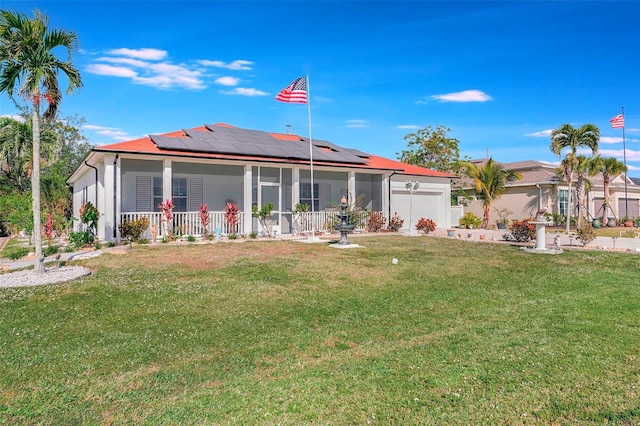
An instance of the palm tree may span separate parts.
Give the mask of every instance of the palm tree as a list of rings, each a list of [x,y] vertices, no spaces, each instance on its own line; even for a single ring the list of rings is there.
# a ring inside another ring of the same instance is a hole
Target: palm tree
[[[491,206],[498,198],[506,192],[506,184],[508,181],[521,179],[521,175],[517,172],[509,171],[505,169],[501,164],[494,162],[490,157],[485,163],[480,165],[469,162],[463,162],[462,166],[466,172],[467,176],[473,180],[476,193],[483,197],[483,221],[481,227],[485,229],[488,225]]]
[[[586,211],[586,193],[590,187],[590,183],[586,177],[593,176],[599,172],[598,165],[598,157],[589,157],[581,155],[575,156],[574,169],[576,173],[576,189],[578,204],[577,227],[580,228],[582,224]]]
[[[571,192],[576,154],[578,147],[589,147],[594,154],[598,149],[600,134],[599,128],[592,124],[586,124],[579,128],[575,128],[569,124],[564,124],[552,131],[550,149],[555,154],[560,156],[563,149],[570,148],[569,152],[561,164],[562,173],[569,186],[568,203],[566,211],[566,231],[568,234],[570,227],[571,203]]]
[[[36,10],[32,19],[17,12],[2,10],[0,14],[0,93],[5,92],[13,100],[14,89],[18,86],[18,94],[33,106],[32,117],[33,134],[32,191],[33,196],[32,205],[34,220],[33,239],[36,257],[33,271],[40,273],[45,272],[42,251],[41,219],[40,208],[40,101],[44,98],[49,104],[43,114],[44,121],[54,119],[62,98],[57,78],[60,72],[64,73],[68,80],[67,95],[82,86],[81,76],[71,62],[72,52],[78,48],[77,34],[63,30],[48,29],[48,17]],[[52,52],[60,47],[67,48],[67,61],[61,61]]]
[[[603,158],[598,157],[598,170],[602,173],[604,192],[604,197],[602,219],[602,223],[605,224],[607,220],[607,208],[610,208],[610,184],[611,180],[619,175],[627,172],[627,167],[620,161],[613,157]]]

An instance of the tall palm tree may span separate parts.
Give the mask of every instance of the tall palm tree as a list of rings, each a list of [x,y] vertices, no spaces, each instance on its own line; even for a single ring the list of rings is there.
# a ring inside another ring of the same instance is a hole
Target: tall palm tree
[[[508,181],[521,179],[521,175],[517,172],[509,171],[504,168],[501,164],[494,162],[491,157],[483,164],[475,164],[471,162],[463,162],[462,165],[468,177],[472,179],[474,183],[476,193],[483,197],[483,221],[481,227],[485,229],[488,225],[491,206],[498,198],[506,192],[506,184]]]
[[[566,232],[568,233],[570,228],[571,200],[572,185],[574,173],[576,152],[579,147],[586,147],[591,149],[592,153],[597,153],[600,137],[600,131],[594,124],[585,124],[579,128],[575,128],[569,124],[563,124],[552,131],[550,149],[552,152],[560,157],[562,150],[569,147],[569,151],[561,164],[562,173],[569,186],[568,203],[566,211]]]
[[[33,107],[32,116],[33,135],[32,190],[33,196],[32,205],[34,220],[33,239],[36,257],[33,271],[40,273],[45,272],[42,251],[40,200],[40,104],[43,98],[47,101],[48,105],[43,114],[44,121],[54,119],[62,98],[57,78],[60,72],[64,73],[68,80],[67,95],[82,86],[80,73],[71,62],[72,52],[77,49],[78,43],[76,33],[48,28],[48,17],[36,9],[32,18],[17,12],[2,10],[0,14],[0,93],[5,92],[13,99],[14,89],[18,86],[18,94]],[[67,50],[67,60],[63,61],[57,58],[53,51],[61,47]]]
[[[627,167],[620,161],[613,157],[604,158],[598,157],[598,170],[602,173],[603,183],[604,197],[602,217],[602,223],[605,224],[607,220],[607,208],[610,208],[610,181],[619,175],[627,172]]]

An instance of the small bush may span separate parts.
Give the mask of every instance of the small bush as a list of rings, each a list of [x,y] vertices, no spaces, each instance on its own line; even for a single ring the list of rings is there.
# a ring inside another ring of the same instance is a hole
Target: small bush
[[[69,245],[76,249],[81,249],[88,246],[92,245],[94,241],[94,237],[93,234],[87,231],[81,231],[77,232],[71,232],[69,236]]]
[[[43,255],[46,257],[50,256],[59,252],[59,248],[58,247],[54,245],[50,245],[43,248]]]
[[[119,226],[119,230],[122,237],[127,238],[134,242],[138,241],[143,232],[149,227],[149,219],[146,217],[142,217],[129,221],[123,221]]]
[[[388,231],[393,232],[397,232],[401,229],[404,222],[404,219],[403,219],[395,212],[393,216],[389,219],[388,230]]]
[[[251,232],[249,235],[249,238],[252,239],[256,239],[257,237],[257,232],[253,231],[255,232]]]
[[[576,239],[580,241],[585,246],[594,240],[597,237],[591,223],[586,223],[581,227],[576,230],[577,234]]]
[[[377,232],[381,231],[384,227],[386,222],[386,218],[384,217],[383,213],[379,212],[372,212],[369,217],[367,225],[367,230],[370,232]]]
[[[464,216],[459,219],[459,225],[464,228],[469,229],[475,228],[479,228],[482,223],[482,220],[477,216],[471,212],[467,212]]]
[[[15,260],[19,259],[28,255],[28,254],[32,249],[28,247],[16,246],[12,246],[6,248],[1,252],[3,257],[8,259]]]
[[[142,238],[141,238],[137,240],[137,244],[149,244],[150,242],[150,240]]]
[[[436,223],[432,220],[427,218],[420,218],[416,225],[416,230],[421,231],[427,234],[430,232],[434,231],[436,227]]]
[[[196,242],[196,237],[192,235],[188,235],[187,237],[187,241],[190,242]]]
[[[536,238],[536,226],[526,221],[514,220],[511,226],[511,233],[504,236],[508,240],[512,239],[518,242],[528,242]]]
[[[232,240],[236,240],[238,238],[237,234],[233,233],[227,235],[228,239]]]

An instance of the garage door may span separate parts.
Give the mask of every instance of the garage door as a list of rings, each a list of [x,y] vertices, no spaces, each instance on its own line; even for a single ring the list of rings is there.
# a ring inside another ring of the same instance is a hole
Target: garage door
[[[403,229],[409,229],[410,219],[414,227],[418,220],[423,217],[431,219],[436,222],[436,226],[441,227],[446,226],[444,217],[442,217],[443,205],[443,194],[434,192],[421,192],[418,190],[412,196],[406,191],[393,191],[391,199],[391,214],[397,213],[404,221]]]

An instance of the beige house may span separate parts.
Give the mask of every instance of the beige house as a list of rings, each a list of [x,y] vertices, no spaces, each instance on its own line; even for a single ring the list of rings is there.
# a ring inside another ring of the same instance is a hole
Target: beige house
[[[522,179],[509,182],[507,192],[492,204],[489,225],[494,226],[499,220],[498,210],[507,209],[511,211],[509,220],[534,218],[540,209],[546,209],[547,213],[565,216],[569,198],[569,191],[568,184],[559,177],[556,171],[557,166],[548,163],[532,161],[501,163],[505,169],[518,172],[522,175]],[[640,179],[629,178],[622,175],[612,178],[609,186],[610,196],[610,206],[606,210],[606,217],[619,219],[626,216],[633,219],[640,217]],[[591,219],[595,217],[602,218],[604,210],[604,192],[602,174],[587,178],[591,184],[591,188],[587,194],[587,218]],[[465,208],[465,212],[469,211],[482,218],[483,211],[482,201],[477,198],[472,183],[469,179],[462,179],[461,184],[469,196],[469,200]],[[575,187],[575,181],[572,185],[571,202],[572,215],[577,215]],[[483,163],[485,159],[472,161],[476,163]]]

